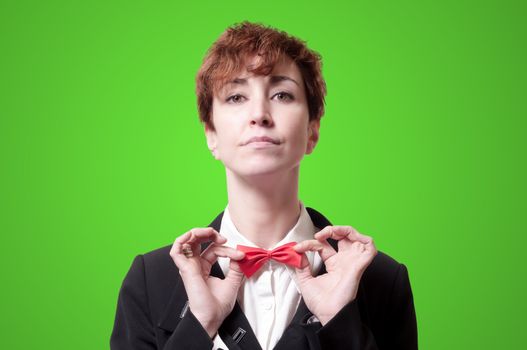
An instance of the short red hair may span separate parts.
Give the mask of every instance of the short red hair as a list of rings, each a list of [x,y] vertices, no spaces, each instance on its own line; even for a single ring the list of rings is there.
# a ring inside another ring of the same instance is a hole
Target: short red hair
[[[210,47],[196,76],[196,93],[200,120],[214,131],[214,126],[211,119],[212,106],[214,94],[218,92],[227,80],[242,69],[242,65],[251,57],[255,55],[261,56],[257,66],[251,67],[246,67],[248,71],[257,74],[266,75],[270,74],[274,66],[285,55],[292,59],[297,65],[303,77],[305,90],[309,113],[309,120],[318,120],[323,116],[326,91],[326,85],[321,72],[322,63],[320,54],[308,48],[305,42],[282,31],[261,24],[245,21],[229,27]]]

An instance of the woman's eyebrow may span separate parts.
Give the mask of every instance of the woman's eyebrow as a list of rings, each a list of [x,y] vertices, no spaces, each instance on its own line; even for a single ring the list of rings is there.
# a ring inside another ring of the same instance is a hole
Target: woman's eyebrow
[[[236,78],[226,82],[225,86],[234,85],[246,85],[247,83],[247,79],[245,78]]]
[[[281,75],[274,75],[270,77],[270,81],[271,85],[276,85],[281,82],[284,81],[291,81],[297,85],[298,86],[300,86],[297,81],[294,80],[294,79],[287,76]],[[247,78],[243,78],[239,77],[228,81],[225,85],[225,87],[228,87],[232,85],[247,85]]]
[[[271,85],[275,85],[283,81],[291,81],[297,85],[298,86],[299,86],[298,81],[297,83],[294,79],[287,76],[281,75],[270,76],[272,77],[270,79]]]

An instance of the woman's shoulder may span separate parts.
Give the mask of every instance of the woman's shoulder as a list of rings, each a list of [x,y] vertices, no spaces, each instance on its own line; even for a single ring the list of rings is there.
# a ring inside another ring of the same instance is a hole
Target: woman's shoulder
[[[170,244],[144,253],[143,256],[145,267],[146,272],[156,273],[160,274],[167,273],[173,273],[178,271],[177,268],[170,255],[172,244]]]
[[[364,272],[360,284],[358,294],[359,303],[361,303],[363,309],[369,309],[368,314],[373,315],[385,313],[399,305],[405,305],[411,302],[412,296],[411,287],[407,268],[404,264],[399,262],[384,252],[379,251],[368,267]]]
[[[374,258],[371,263],[365,271],[363,277],[366,283],[374,284],[378,286],[382,286],[387,287],[391,285],[401,272],[402,269],[406,271],[406,267],[402,264],[389,255],[379,250],[377,254]]]

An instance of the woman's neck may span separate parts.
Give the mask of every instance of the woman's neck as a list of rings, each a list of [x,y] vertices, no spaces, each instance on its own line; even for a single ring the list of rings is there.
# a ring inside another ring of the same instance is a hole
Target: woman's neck
[[[297,222],[300,214],[300,203],[298,197],[298,186],[299,168],[297,167],[286,173],[246,177],[240,177],[227,169],[228,208],[231,218],[238,231],[249,240],[261,248],[269,249],[275,246],[294,226]]]

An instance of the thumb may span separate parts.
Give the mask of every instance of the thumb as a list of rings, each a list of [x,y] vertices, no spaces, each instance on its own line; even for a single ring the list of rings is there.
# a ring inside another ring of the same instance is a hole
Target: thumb
[[[301,265],[299,268],[295,268],[295,271],[298,278],[300,282],[303,282],[313,278],[312,274],[311,273],[311,269],[306,255],[302,253],[302,258]]]
[[[230,284],[235,287],[236,291],[239,288],[243,280],[244,276],[244,275],[240,268],[238,263],[234,260],[230,260],[229,269],[229,270],[225,278],[229,283]]]

